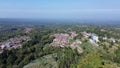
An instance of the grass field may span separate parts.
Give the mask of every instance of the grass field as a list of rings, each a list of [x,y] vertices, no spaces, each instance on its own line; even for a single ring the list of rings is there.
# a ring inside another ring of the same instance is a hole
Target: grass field
[[[58,64],[56,60],[55,61],[54,56],[57,54],[51,54],[46,56],[45,56],[41,58],[37,59],[30,63],[24,66],[23,68],[58,68]]]

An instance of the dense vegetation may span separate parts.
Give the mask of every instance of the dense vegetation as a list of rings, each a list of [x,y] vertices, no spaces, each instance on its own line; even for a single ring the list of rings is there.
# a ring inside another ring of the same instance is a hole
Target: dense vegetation
[[[61,25],[63,24],[59,25],[40,25],[34,26],[34,30],[33,30],[28,34],[23,33],[22,28],[18,30],[13,31],[15,32],[8,30],[9,31],[4,31],[4,37],[2,32],[1,36],[0,41],[3,41],[12,37],[24,35],[27,35],[31,37],[31,40],[23,44],[22,48],[18,49],[6,50],[6,48],[2,54],[0,54],[0,68],[21,68],[28,64],[29,63],[34,61],[35,62],[38,62],[34,60],[40,59],[39,60],[39,62],[42,61],[43,61],[43,63],[41,62],[38,66],[38,68],[41,66],[42,67],[46,67],[50,68],[54,67],[59,68],[113,68],[120,67],[120,44],[119,42],[115,43],[112,43],[100,42],[99,47],[95,47],[90,44],[88,40],[82,38],[82,34],[81,36],[80,32],[84,32],[84,31],[98,34],[101,37],[106,35],[109,37],[114,37],[118,39],[120,39],[120,31],[118,28],[116,31],[115,27],[111,26],[105,26],[105,27],[94,25],[81,25],[77,24],[67,25]],[[54,37],[51,36],[52,34],[57,33],[68,33],[71,31],[76,31],[79,35],[73,39],[80,39],[83,43],[83,44],[79,46],[85,51],[81,54],[78,54],[76,49],[74,50],[73,50],[69,47],[62,48],[60,47],[50,47],[49,44],[53,41]],[[45,57],[51,57],[46,59],[50,60],[51,58],[51,61],[46,62],[43,60]],[[105,29],[106,30],[105,32],[101,32],[101,29]],[[114,46],[118,48],[117,49],[113,49]],[[50,63],[50,62],[54,62],[55,63]],[[34,65],[33,67],[30,68],[34,68]]]

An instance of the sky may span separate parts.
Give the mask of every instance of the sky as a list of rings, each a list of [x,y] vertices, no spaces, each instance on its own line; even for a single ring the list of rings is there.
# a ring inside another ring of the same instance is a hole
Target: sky
[[[55,19],[76,19],[80,20],[83,19],[98,20],[96,19],[103,20],[120,20],[120,0],[0,0],[0,18],[32,18]]]

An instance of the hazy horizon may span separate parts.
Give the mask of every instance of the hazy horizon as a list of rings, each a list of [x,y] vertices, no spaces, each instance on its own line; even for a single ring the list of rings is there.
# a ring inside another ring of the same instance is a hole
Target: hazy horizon
[[[0,18],[0,24],[31,24],[36,25],[49,24],[88,24],[95,25],[93,24],[100,25],[120,25],[120,21],[118,20],[71,20],[67,19],[69,20],[65,19],[64,20],[62,19],[38,19],[24,18]]]

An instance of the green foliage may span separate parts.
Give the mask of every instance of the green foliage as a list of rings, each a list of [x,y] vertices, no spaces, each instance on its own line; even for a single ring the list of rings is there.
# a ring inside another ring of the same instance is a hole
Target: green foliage
[[[18,36],[27,35],[31,37],[31,40],[28,42],[23,44],[22,48],[18,49],[14,49],[10,50],[11,51],[5,49],[3,53],[1,54],[0,55],[0,68],[21,68],[25,65],[29,63],[30,63],[30,65],[29,67],[32,68],[52,68],[116,68],[119,66],[120,68],[120,48],[119,48],[115,50],[113,49],[112,51],[112,47],[116,44],[105,42],[107,41],[102,40],[102,36],[103,38],[106,34],[107,37],[111,37],[120,38],[119,33],[120,35],[120,31],[118,30],[116,30],[112,27],[105,27],[94,25],[78,25],[80,24],[72,25],[74,24],[68,25],[53,25],[53,24],[40,27],[42,26],[35,27],[35,29],[28,34],[24,34],[23,30],[22,29],[15,31],[6,31],[2,34],[0,34],[1,38],[0,37],[0,41],[3,41],[15,36],[15,37]],[[51,36],[52,34],[57,33],[68,33],[72,31],[76,31],[78,34],[79,35],[69,41],[72,43],[72,42],[77,39],[82,40],[82,45],[79,46],[83,49],[83,53],[82,54],[78,54],[76,49],[74,50],[68,47],[64,48],[58,47],[50,47],[49,44],[53,41],[54,37]],[[88,39],[83,38],[82,34],[79,32],[83,32],[84,31],[97,34],[100,36],[100,40],[99,45],[101,46],[96,47],[92,45],[91,44]],[[106,31],[104,32],[99,31],[104,28]],[[120,43],[118,42],[117,42],[118,46]],[[118,47],[120,47],[119,45]],[[29,62],[33,62],[31,63]],[[33,63],[33,65],[31,64]],[[35,66],[34,64],[35,62]]]
[[[101,59],[99,55],[100,54],[94,53],[90,53],[85,56],[82,56],[79,60],[77,67],[80,68],[97,68],[101,67]]]
[[[114,60],[116,60],[114,61],[120,64],[120,48],[119,48],[115,51],[116,57]]]

